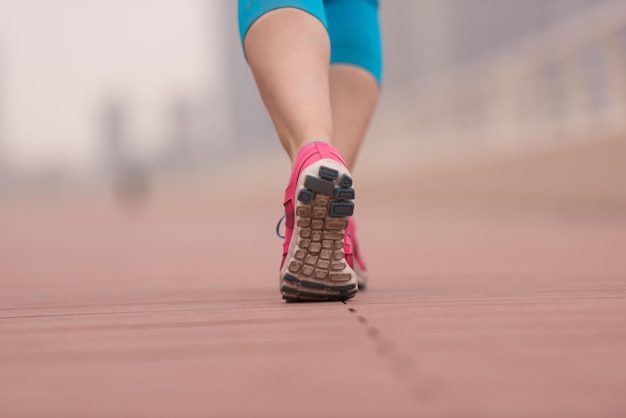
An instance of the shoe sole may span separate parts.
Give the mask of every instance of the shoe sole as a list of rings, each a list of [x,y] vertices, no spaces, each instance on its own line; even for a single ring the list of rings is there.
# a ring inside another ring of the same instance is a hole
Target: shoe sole
[[[356,275],[345,260],[344,245],[344,237],[348,222],[348,217],[353,214],[355,193],[352,187],[352,179],[346,167],[331,159],[323,159],[308,166],[300,175],[296,191],[294,229],[287,255],[280,276],[280,286],[283,299],[290,301],[342,301],[354,297],[358,290]]]

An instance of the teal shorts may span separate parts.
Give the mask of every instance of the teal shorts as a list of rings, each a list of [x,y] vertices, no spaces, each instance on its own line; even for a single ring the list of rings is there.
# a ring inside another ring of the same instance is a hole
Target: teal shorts
[[[340,63],[356,65],[363,68],[372,73],[380,84],[382,77],[382,48],[378,10],[378,0],[239,0],[239,27],[242,43],[251,25],[264,14],[274,9],[287,7],[301,9],[313,15],[323,23],[329,34],[331,46],[331,63]]]

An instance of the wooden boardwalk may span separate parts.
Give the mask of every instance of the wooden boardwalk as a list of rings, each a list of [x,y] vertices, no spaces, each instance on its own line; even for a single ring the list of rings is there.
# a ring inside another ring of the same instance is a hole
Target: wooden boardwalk
[[[370,265],[371,288],[346,303],[286,304],[280,300],[277,276],[281,240],[273,236],[273,221],[280,216],[282,184],[274,190],[253,188],[254,176],[225,185],[210,181],[154,190],[148,201],[120,211],[108,197],[99,195],[56,201],[5,203],[0,219],[0,417],[36,417],[460,417],[626,417],[626,218],[611,213],[569,215],[559,212],[492,209],[448,203],[427,206],[405,189],[387,185],[364,187],[357,198],[360,239]]]

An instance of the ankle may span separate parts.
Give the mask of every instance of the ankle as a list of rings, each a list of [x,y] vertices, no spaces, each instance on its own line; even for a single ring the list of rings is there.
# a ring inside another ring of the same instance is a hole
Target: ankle
[[[332,146],[331,140],[321,139],[316,139],[312,140],[305,141],[301,143],[287,151],[291,160],[293,166],[296,162],[297,158],[301,151],[317,143],[321,143],[326,144]]]

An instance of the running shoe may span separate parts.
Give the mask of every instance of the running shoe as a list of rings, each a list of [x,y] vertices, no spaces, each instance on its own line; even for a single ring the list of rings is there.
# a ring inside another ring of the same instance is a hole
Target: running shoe
[[[290,301],[307,301],[346,300],[354,296],[358,290],[356,275],[352,268],[352,258],[350,240],[346,233],[348,226],[349,218],[353,213],[355,192],[353,188],[351,175],[337,149],[328,143],[320,142],[312,142],[302,147],[297,156],[285,195],[285,211],[286,229],[283,247],[283,258],[280,271],[280,287],[283,299]]]

